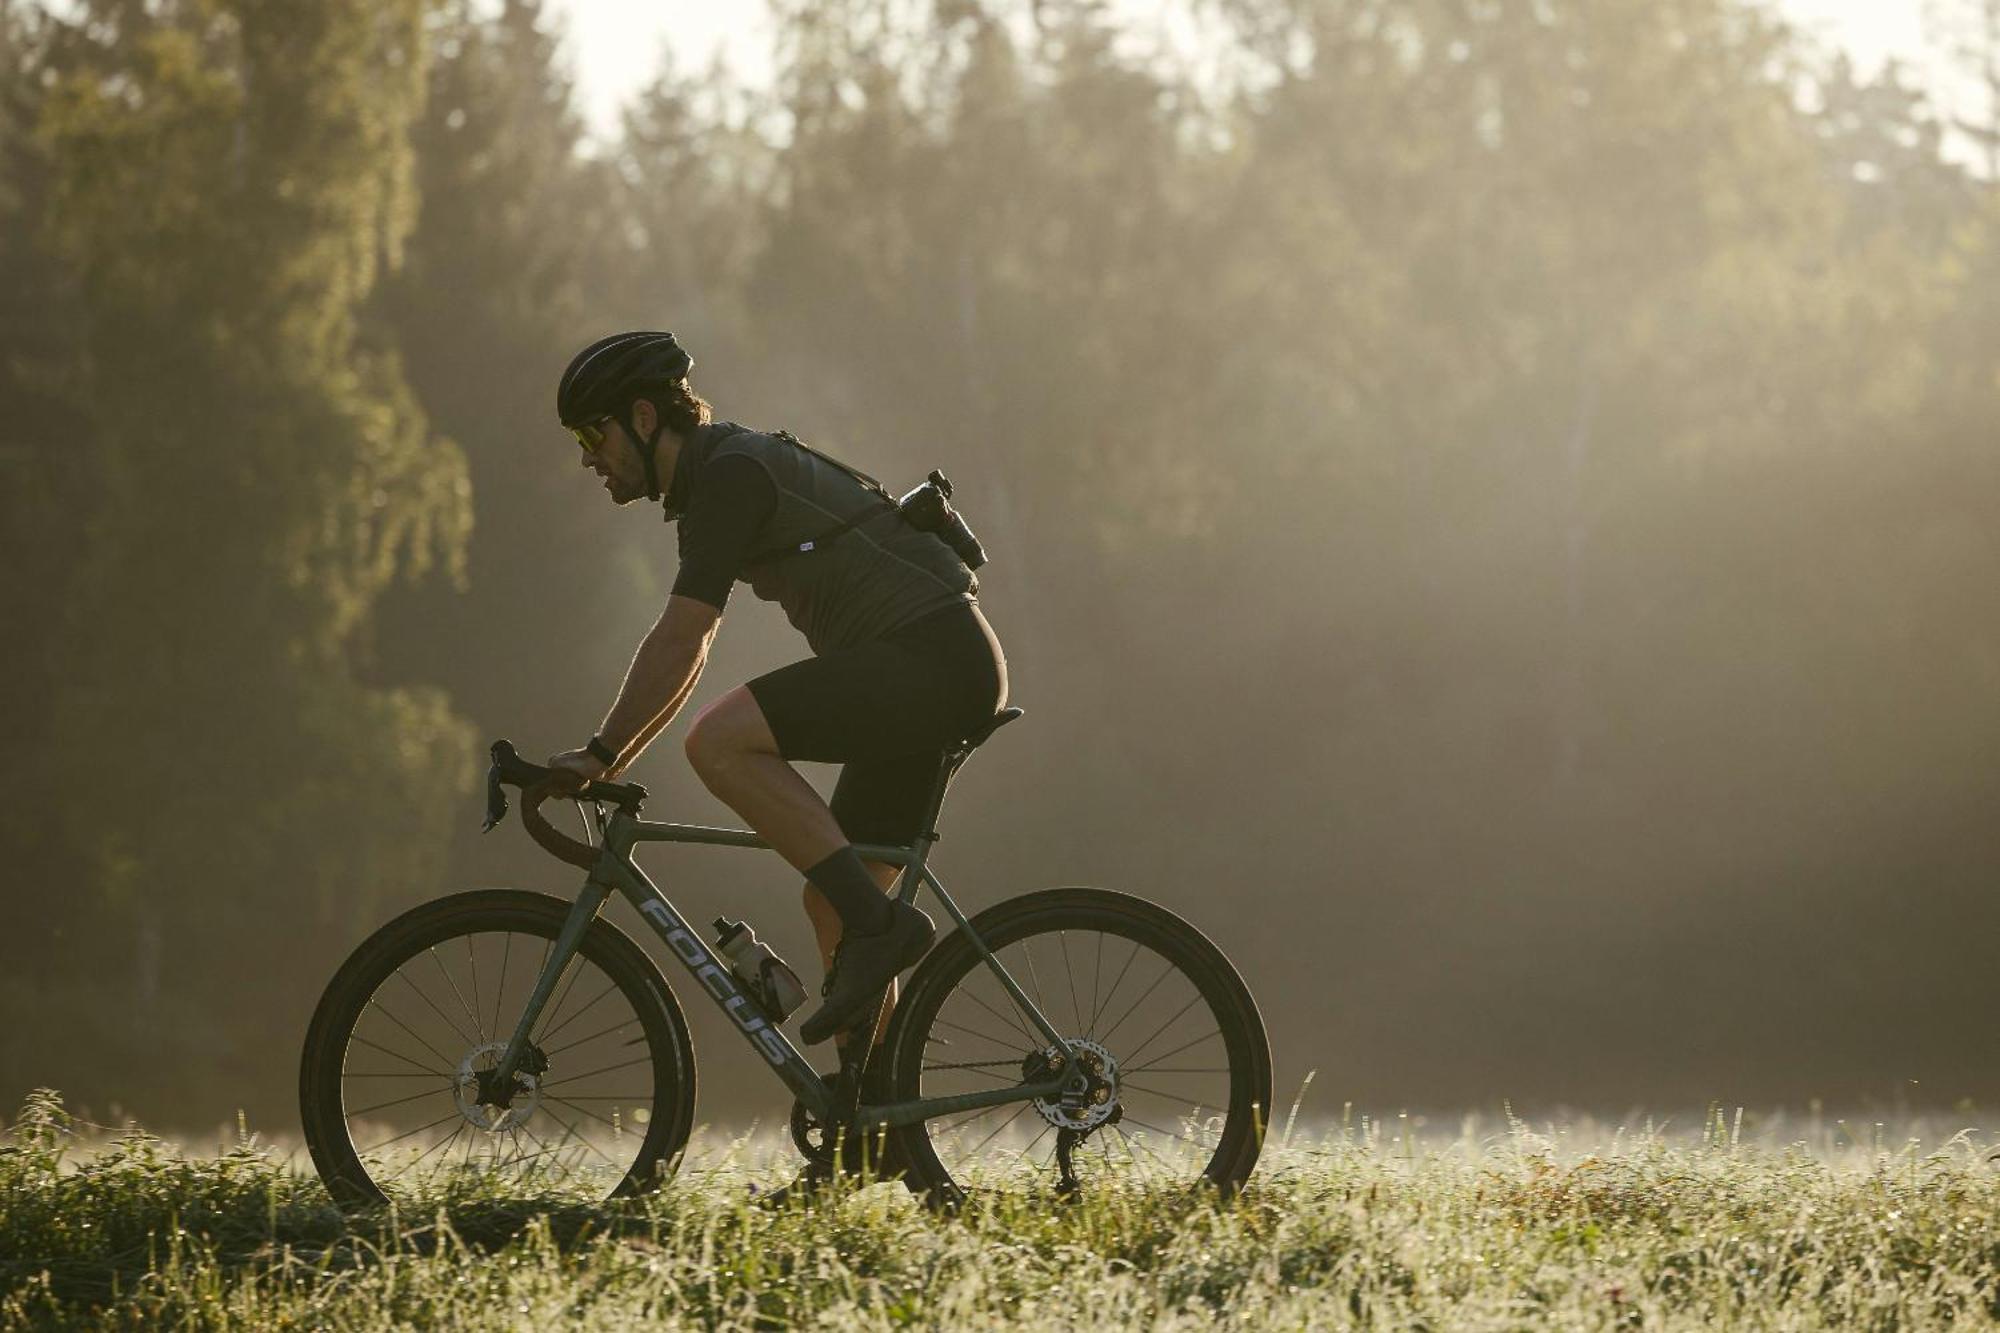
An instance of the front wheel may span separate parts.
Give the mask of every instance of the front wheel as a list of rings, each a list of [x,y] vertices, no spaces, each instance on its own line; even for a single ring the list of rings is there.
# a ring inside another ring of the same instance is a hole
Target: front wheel
[[[648,1189],[672,1169],[692,1130],[695,1090],[693,1055],[683,1015],[658,971],[631,939],[602,918],[592,923],[549,995],[510,1087],[500,1088],[492,1077],[572,907],[563,900],[526,892],[487,890],[451,896],[409,911],[366,939],[331,981],[313,1017],[302,1058],[300,1088],[303,1129],[312,1158],[328,1190],[345,1206],[448,1192],[551,1193],[594,1200]]]
[[[1259,1155],[1273,1085],[1268,1040],[1253,998],[1225,955],[1194,927],[1161,907],[1126,895],[1082,887],[1035,893],[997,905],[972,918],[972,929],[1038,1008],[1079,1054],[1085,1078],[1063,1094],[940,1116],[902,1131],[901,1142],[914,1174],[933,1196],[949,1197],[965,1189],[1046,1189],[1063,1192],[1207,1184],[1229,1194],[1247,1179]],[[1045,1079],[1061,1065],[1060,1053],[1035,1026],[961,930],[946,938],[919,966],[897,1008],[888,1041],[896,1100],[943,1097]]]

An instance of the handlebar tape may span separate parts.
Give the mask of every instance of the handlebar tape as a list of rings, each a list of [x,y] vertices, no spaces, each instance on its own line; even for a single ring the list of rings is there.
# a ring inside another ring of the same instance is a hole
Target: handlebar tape
[[[521,823],[534,841],[554,857],[587,870],[596,865],[599,849],[558,832],[538,811],[542,802],[552,795],[613,804],[633,814],[650,793],[641,785],[595,781],[586,782],[576,791],[557,792],[558,771],[523,760],[509,740],[496,740],[490,750],[491,762],[487,777],[487,809],[482,831],[489,831],[504,819],[509,804],[503,787],[512,785],[522,791]]]

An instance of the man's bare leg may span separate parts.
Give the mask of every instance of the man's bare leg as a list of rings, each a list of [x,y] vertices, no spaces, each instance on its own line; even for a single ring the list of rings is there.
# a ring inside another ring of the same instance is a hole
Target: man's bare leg
[[[689,761],[708,789],[759,833],[799,872],[807,871],[850,842],[818,792],[780,755],[778,745],[754,696],[746,687],[737,687],[706,707],[688,731],[685,746]],[[833,949],[842,935],[841,920],[821,891],[807,882],[803,896],[825,967],[830,967]],[[863,862],[886,893],[901,868],[881,862]],[[880,1043],[897,993],[894,981],[874,1040]],[[835,1038],[844,1045],[846,1033]]]
[[[704,708],[686,735],[685,748],[690,763],[709,790],[737,813],[797,870],[804,873],[849,843],[820,794],[779,754],[778,745],[753,695],[744,687],[737,687]]]

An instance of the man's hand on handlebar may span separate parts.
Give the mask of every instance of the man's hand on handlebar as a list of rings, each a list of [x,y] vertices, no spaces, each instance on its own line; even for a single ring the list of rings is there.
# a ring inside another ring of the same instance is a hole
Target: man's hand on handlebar
[[[587,749],[555,755],[548,766],[536,766],[520,758],[511,743],[503,739],[494,742],[490,750],[492,762],[488,772],[485,829],[492,829],[505,817],[508,806],[504,788],[513,785],[522,791],[521,822],[536,842],[558,858],[588,870],[596,864],[600,850],[557,832],[540,814],[538,808],[548,797],[568,797],[612,803],[628,815],[636,816],[648,793],[642,785],[611,783],[600,778],[606,766]]]
[[[553,771],[548,784],[554,794],[561,796],[573,795],[588,782],[609,777],[609,768],[583,748],[558,753],[547,760],[547,766]]]

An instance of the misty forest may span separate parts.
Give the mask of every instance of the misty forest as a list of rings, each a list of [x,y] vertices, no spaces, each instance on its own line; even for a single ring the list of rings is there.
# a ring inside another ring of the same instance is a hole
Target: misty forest
[[[578,878],[508,826],[479,835],[484,746],[505,735],[534,758],[583,743],[674,578],[673,532],[648,505],[611,509],[553,416],[555,380],[574,349],[616,328],[674,329],[717,416],[797,433],[898,487],[942,467],[992,556],[980,591],[1027,716],[976,756],[952,790],[936,864],[973,906],[1051,884],[1105,884],[1156,899],[1207,930],[1249,979],[1268,1023],[1282,1101],[1316,1070],[1306,1114],[1460,1108],[1981,1107],[1999,1098],[2000,754],[2000,9],[1990,0],[1931,6],[1951,83],[1869,72],[1742,0],[1224,0],[1194,6],[1199,58],[1160,59],[1092,0],[774,3],[769,84],[665,53],[612,136],[587,135],[557,22],[535,0],[12,0],[0,12],[0,722],[14,777],[0,816],[0,1106],[47,1085],[103,1121],[289,1129],[300,1039],[320,987],[357,940],[403,908],[479,884],[571,892]],[[744,914],[791,957],[810,956],[797,876],[774,856],[654,848],[641,860],[692,920]],[[695,705],[806,650],[776,610],[738,589]],[[675,726],[634,769],[658,817],[735,824],[688,770]],[[703,1063],[703,1120],[782,1115],[783,1089],[733,1059]],[[730,1040],[692,1003],[702,1049]]]

